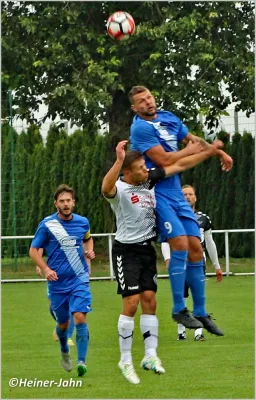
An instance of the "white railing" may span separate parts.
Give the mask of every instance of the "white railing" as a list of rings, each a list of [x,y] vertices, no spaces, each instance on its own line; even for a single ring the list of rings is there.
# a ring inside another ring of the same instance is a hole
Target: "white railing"
[[[230,271],[229,248],[229,233],[239,233],[254,232],[255,234],[255,229],[231,229],[227,230],[212,230],[212,233],[224,233],[225,237],[225,251],[226,269],[224,272],[225,275],[228,276],[232,274],[235,275],[254,275],[254,272],[233,273]],[[108,243],[109,265],[109,277],[91,277],[90,280],[108,280],[106,279],[114,280],[115,278],[111,254],[112,250],[112,243],[115,233],[104,233],[100,234],[93,234],[90,236],[97,237],[108,237]],[[6,240],[29,239],[33,239],[34,236],[1,236],[1,241]],[[35,282],[41,281],[45,281],[45,279],[7,279],[5,280],[1,280],[2,283],[12,282],[37,281]],[[159,275],[158,278],[163,278],[168,277],[168,275]],[[216,275],[213,273],[207,273],[207,275]]]

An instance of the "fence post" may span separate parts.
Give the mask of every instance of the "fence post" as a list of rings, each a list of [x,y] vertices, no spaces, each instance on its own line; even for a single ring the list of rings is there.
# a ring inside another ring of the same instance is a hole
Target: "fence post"
[[[113,282],[114,279],[114,274],[112,258],[112,235],[108,235],[108,241],[109,257],[110,273],[110,277]]]
[[[230,274],[229,256],[229,234],[227,230],[225,233],[225,250],[226,266],[226,276],[229,276]]]

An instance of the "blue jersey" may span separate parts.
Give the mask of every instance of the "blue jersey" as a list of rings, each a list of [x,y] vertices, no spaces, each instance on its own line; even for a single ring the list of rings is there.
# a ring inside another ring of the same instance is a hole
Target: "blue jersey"
[[[58,217],[57,212],[41,221],[35,234],[35,236],[31,244],[31,248],[44,248],[48,257],[47,264],[51,269],[55,271],[58,277],[58,281],[48,281],[48,286],[49,292],[65,292],[71,290],[78,285],[89,282],[89,270],[84,255],[83,240],[90,229],[89,222],[86,218],[76,214],[72,214],[72,220],[63,220]]]
[[[156,167],[153,161],[149,159],[145,153],[148,150],[158,145],[162,145],[162,146],[166,152],[174,152],[178,151],[178,142],[182,141],[188,135],[188,129],[177,116],[170,112],[166,111],[157,111],[157,118],[150,121],[145,120],[136,115],[131,126],[131,134],[130,138],[131,144],[131,149],[144,153],[146,164],[148,168]],[[157,184],[155,190],[156,194],[163,189],[168,189],[181,190],[180,178],[178,174],[166,178]]]

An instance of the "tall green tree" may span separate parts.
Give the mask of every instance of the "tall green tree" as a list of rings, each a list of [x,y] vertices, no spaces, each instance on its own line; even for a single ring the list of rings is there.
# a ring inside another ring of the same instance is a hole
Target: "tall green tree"
[[[254,54],[253,50],[254,34],[254,6],[253,2],[130,2],[39,2],[20,2],[2,1],[2,88],[15,90],[16,113],[22,118],[34,121],[35,113],[42,101],[49,106],[44,118],[54,118],[59,114],[61,118],[89,127],[92,123],[101,121],[109,123],[111,135],[123,138],[128,136],[128,129],[131,118],[127,94],[132,85],[143,84],[152,89],[157,98],[159,105],[169,108],[188,121],[195,119],[199,111],[206,116],[209,127],[212,127],[219,116],[232,101],[237,102],[236,109],[246,111],[248,115],[254,110]],[[129,41],[121,43],[113,41],[106,33],[106,22],[109,15],[118,9],[123,9],[132,14],[136,22],[136,33]],[[222,90],[221,82],[224,82],[229,93]]]

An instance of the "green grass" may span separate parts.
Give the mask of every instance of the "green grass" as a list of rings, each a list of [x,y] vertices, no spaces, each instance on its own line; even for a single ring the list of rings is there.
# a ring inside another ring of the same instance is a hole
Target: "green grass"
[[[16,270],[14,260],[6,258],[2,259],[2,263],[1,274],[2,279],[33,279],[37,278],[34,265],[32,261],[29,257],[17,258],[17,272]],[[93,259],[92,268],[92,277],[100,277],[109,276],[109,260],[107,254],[98,254],[94,261]],[[230,258],[230,271],[234,273],[241,272],[255,272],[255,260],[251,258]],[[167,274],[167,270],[164,262],[160,254],[158,256],[158,274]],[[214,273],[214,269],[211,264],[212,263],[207,259],[207,273]],[[226,269],[225,262],[225,258],[220,258],[219,261],[223,271],[224,273]]]
[[[201,399],[245,399],[254,398],[254,288],[255,282],[253,277],[228,277],[219,285],[213,278],[206,281],[208,311],[214,313],[218,324],[225,332],[225,337],[216,337],[206,333],[207,342],[194,342],[192,330],[187,333],[188,339],[185,343],[177,341],[176,324],[171,320],[170,313],[171,305],[169,280],[160,280],[158,293],[159,343],[158,353],[166,370],[166,374],[161,376],[140,369],[139,364],[143,356],[143,343],[139,328],[139,311],[135,321],[135,328],[133,346],[133,359],[136,370],[142,381],[139,385],[129,384],[122,376],[117,367],[119,356],[117,329],[117,321],[121,308],[121,298],[116,295],[116,282],[91,282],[93,297],[93,311],[88,317],[90,333],[90,343],[87,363],[89,372],[82,379],[83,384],[81,388],[35,388],[10,388],[8,384],[11,377],[59,381],[60,377],[66,379],[71,377],[78,380],[75,369],[69,374],[61,369],[59,359],[59,345],[51,339],[54,323],[48,312],[45,283],[2,284],[2,398],[42,399],[47,398],[71,399],[78,398],[131,398],[140,399],[144,398]],[[72,347],[71,351],[74,364],[76,357],[76,350]]]

